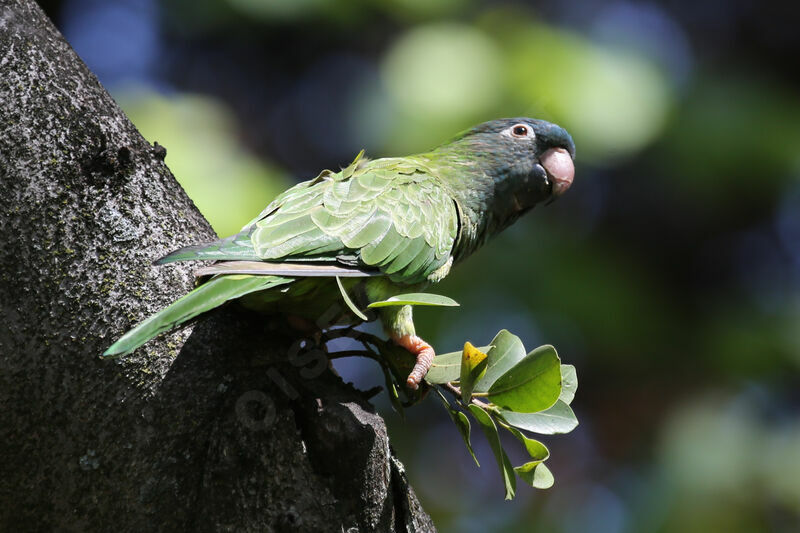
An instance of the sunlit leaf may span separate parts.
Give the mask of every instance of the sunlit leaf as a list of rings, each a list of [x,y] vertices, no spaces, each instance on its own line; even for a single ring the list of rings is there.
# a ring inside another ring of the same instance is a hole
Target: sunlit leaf
[[[441,295],[425,293],[408,293],[393,296],[383,301],[373,302],[367,306],[370,308],[393,306],[409,305],[430,306],[442,306],[451,307],[460,305],[454,300],[445,296]]]
[[[460,372],[462,352],[451,352],[449,353],[435,356],[432,365],[425,378],[428,383],[435,384],[445,383],[458,380],[460,376]]]
[[[487,392],[497,379],[525,357],[526,352],[521,340],[503,328],[495,337],[491,342],[489,350],[487,352],[487,369],[482,379],[477,382],[474,388],[474,392]]]
[[[462,412],[452,407],[440,390],[437,388],[435,389],[444,405],[449,415],[459,431],[466,446],[477,466],[481,466],[480,465],[476,457],[470,441],[470,425],[468,417]]]
[[[524,413],[501,410],[500,413],[503,419],[511,425],[524,430],[542,434],[562,434],[570,432],[578,425],[578,421],[573,412],[570,406],[561,400],[558,400],[553,406],[545,411],[533,413]]]
[[[554,483],[554,478],[548,467],[542,462],[533,461],[514,468],[514,470],[521,479],[533,487],[539,489],[546,489],[551,487]]]
[[[464,352],[458,351],[435,356],[431,368],[425,378],[426,381],[431,384],[439,384],[456,381],[460,379],[461,358]],[[477,348],[483,352],[488,352],[491,347],[487,346]]]
[[[549,408],[557,401],[561,391],[561,382],[560,361],[554,348],[549,345],[544,345],[533,350],[495,381],[488,391],[489,401],[505,409],[522,413],[531,413],[541,411]]]
[[[462,400],[465,404],[470,402],[473,388],[475,383],[483,376],[486,371],[487,365],[487,354],[476,348],[471,343],[466,342],[463,350],[460,371],[460,383]]]
[[[497,429],[494,422],[486,411],[474,404],[471,404],[467,407],[478,422],[488,441],[494,454],[504,482],[505,488],[505,499],[509,500],[514,498],[516,487],[516,479],[514,474],[514,470],[506,454],[503,449]]]
[[[568,405],[571,403],[574,398],[578,385],[578,381],[575,366],[562,364],[561,367],[561,392],[559,399]]]

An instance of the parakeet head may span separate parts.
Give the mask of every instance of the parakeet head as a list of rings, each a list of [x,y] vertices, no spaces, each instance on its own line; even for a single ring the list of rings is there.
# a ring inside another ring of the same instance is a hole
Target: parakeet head
[[[498,183],[527,190],[539,201],[543,199],[542,194],[557,197],[564,193],[570,186],[574,177],[575,145],[568,132],[559,126],[545,121],[523,117],[488,121],[464,132],[457,137],[457,143],[467,146],[489,164],[486,169]]]
[[[571,186],[574,176],[575,147],[571,136],[560,126],[541,120],[522,117],[494,120],[481,124],[463,132],[451,141],[432,152],[461,168],[447,178],[460,198],[460,203],[473,220],[476,216],[486,218],[488,233],[494,233],[504,228],[538,203],[550,201],[561,195]]]

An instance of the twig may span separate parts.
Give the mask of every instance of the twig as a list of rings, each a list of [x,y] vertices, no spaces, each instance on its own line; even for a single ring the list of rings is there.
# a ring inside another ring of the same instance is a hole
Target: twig
[[[335,359],[349,357],[353,357],[358,356],[367,357],[374,360],[378,360],[379,356],[370,350],[341,350],[343,351],[331,352],[327,354],[329,359]]]
[[[456,386],[451,382],[447,382],[439,385],[452,394],[458,403],[465,408],[467,407],[462,400],[460,388]],[[486,393],[474,393],[469,403],[474,404],[484,409],[490,409],[490,407],[487,403],[477,400],[476,397],[485,397],[489,395]]]

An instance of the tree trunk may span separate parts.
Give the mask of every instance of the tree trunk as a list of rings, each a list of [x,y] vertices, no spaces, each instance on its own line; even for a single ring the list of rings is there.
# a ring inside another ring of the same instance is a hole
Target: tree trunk
[[[177,246],[214,238],[213,232],[165,166],[163,150],[149,146],[32,0],[0,0],[0,317],[0,531],[433,531],[391,450],[383,422],[357,390],[343,384],[318,354],[297,354],[297,340],[282,328],[270,328],[265,320],[229,305],[182,332],[165,335],[123,360],[107,361],[97,357],[110,343],[138,321],[185,293],[192,285],[191,266],[152,267],[151,261]]]

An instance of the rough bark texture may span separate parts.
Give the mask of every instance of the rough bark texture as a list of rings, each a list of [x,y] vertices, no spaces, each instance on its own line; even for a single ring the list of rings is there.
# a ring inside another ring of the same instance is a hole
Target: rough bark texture
[[[35,4],[27,0],[0,0],[0,381],[0,531],[429,531],[434,528],[419,504],[389,446],[384,423],[361,396],[329,371],[325,359],[295,353],[295,338],[261,318],[228,306],[181,333],[164,336],[123,361],[103,361],[97,356],[131,325],[184,293],[192,284],[191,266],[152,267],[150,261],[176,246],[213,237],[213,232],[168,171],[161,154],[140,135]]]

